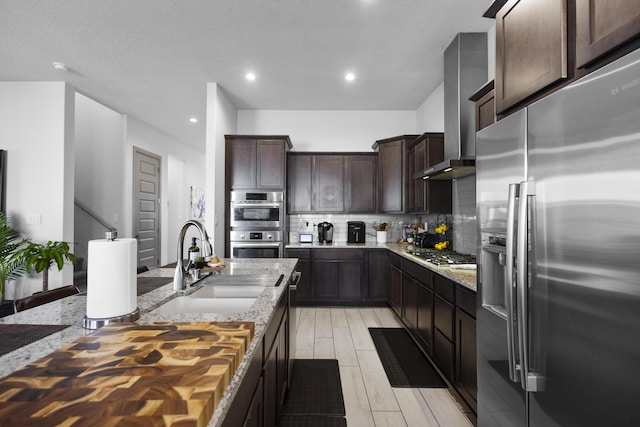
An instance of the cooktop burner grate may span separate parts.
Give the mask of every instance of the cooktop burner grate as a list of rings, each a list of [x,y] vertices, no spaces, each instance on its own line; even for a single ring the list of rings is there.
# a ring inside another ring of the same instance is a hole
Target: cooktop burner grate
[[[431,263],[439,266],[456,265],[461,265],[476,264],[476,258],[472,255],[460,254],[453,251],[441,251],[434,249],[416,249],[418,248],[407,251],[412,255],[422,258]]]

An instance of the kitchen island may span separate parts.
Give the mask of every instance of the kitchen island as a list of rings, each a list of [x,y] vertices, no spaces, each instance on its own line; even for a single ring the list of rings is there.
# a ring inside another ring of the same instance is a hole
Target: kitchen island
[[[136,324],[147,324],[155,322],[181,323],[186,322],[252,322],[254,326],[253,337],[222,396],[218,401],[212,416],[207,425],[211,427],[223,425],[223,422],[255,356],[261,356],[263,339],[274,314],[286,296],[287,284],[296,266],[296,259],[235,259],[225,261],[226,267],[221,271],[221,275],[282,274],[283,279],[279,287],[266,287],[249,310],[243,313],[190,313],[170,314],[158,313],[153,311],[179,295],[173,291],[173,269],[155,269],[141,274],[140,277],[166,277],[167,284],[138,297],[138,306],[142,315]],[[86,296],[81,294],[56,301],[0,319],[0,324],[31,325],[69,325],[68,327],[6,354],[0,357],[0,375],[6,376],[42,358],[60,348],[68,345],[95,332],[82,328],[82,320],[86,313]],[[197,283],[187,294],[200,287]]]

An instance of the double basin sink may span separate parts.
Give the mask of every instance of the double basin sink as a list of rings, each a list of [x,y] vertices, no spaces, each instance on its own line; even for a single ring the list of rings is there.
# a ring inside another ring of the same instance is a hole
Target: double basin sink
[[[281,275],[266,275],[216,275],[206,277],[198,283],[201,287],[192,293],[174,298],[158,308],[153,312],[166,314],[175,313],[240,313],[248,311],[267,287],[279,286],[285,276]]]

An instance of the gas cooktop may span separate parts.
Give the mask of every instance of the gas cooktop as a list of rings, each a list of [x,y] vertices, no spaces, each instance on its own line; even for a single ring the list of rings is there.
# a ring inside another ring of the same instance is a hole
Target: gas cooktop
[[[451,266],[455,265],[476,266],[476,257],[472,255],[460,254],[453,251],[432,249],[428,248],[414,248],[406,251],[408,253],[418,257],[438,266]]]

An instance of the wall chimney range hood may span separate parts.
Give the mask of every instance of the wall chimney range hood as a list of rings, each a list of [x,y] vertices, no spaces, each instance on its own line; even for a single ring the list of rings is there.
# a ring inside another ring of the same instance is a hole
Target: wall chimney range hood
[[[487,82],[487,33],[459,33],[453,40],[444,52],[444,155],[445,161],[423,171],[418,171],[413,177],[417,179],[449,180],[463,177],[475,173],[475,104],[468,99]]]

